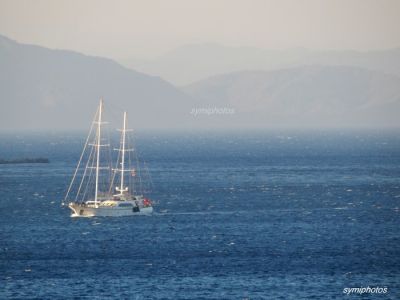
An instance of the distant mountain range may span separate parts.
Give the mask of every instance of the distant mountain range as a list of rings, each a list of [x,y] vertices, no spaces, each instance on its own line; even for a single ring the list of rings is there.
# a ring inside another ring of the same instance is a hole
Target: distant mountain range
[[[155,59],[146,61],[134,59],[128,59],[121,61],[124,65],[148,74],[157,75],[174,84],[180,86],[189,84],[216,75],[247,70],[273,70],[310,65],[345,66],[354,66],[400,76],[400,48],[366,52],[346,50],[311,50],[300,48],[281,50],[273,50],[245,47],[229,47],[216,44],[193,44],[177,48]]]
[[[354,67],[340,66],[305,66],[273,71],[245,71],[211,77],[185,87],[184,90],[193,97],[199,99],[210,106],[225,107],[230,107],[240,114],[237,121],[247,125],[263,124],[267,126],[310,126],[314,127],[323,126],[374,126],[378,125],[387,126],[398,126],[400,122],[400,78],[396,76]]]
[[[71,51],[53,50],[37,46],[21,44],[0,35],[0,130],[33,129],[87,129],[101,96],[105,99],[105,106],[114,116],[125,108],[129,113],[129,124],[135,128],[174,128],[187,129],[196,128],[299,127],[394,126],[400,126],[400,77],[396,75],[400,69],[399,50],[359,53],[346,51],[306,56],[307,50],[288,51],[285,55],[281,53],[260,51],[257,55],[253,50],[238,48],[238,55],[229,48],[219,47],[218,54],[208,46],[202,50],[197,47],[192,51],[180,49],[181,55],[170,53],[163,59],[168,76],[179,76],[181,82],[187,82],[203,76],[212,76],[178,88],[159,77],[152,76],[129,69],[109,59],[84,55]],[[256,69],[271,68],[275,70],[250,70]],[[194,109],[202,113],[190,114]]]
[[[135,127],[155,128],[164,127],[180,127],[178,120],[189,118],[188,112],[192,106],[189,97],[170,84],[158,77],[150,76],[128,69],[109,59],[84,55],[70,51],[52,50],[37,46],[20,44],[10,39],[0,36],[0,129],[38,129],[42,128],[51,129],[61,129],[88,128],[99,101],[100,97],[104,97],[106,109],[108,104],[112,104],[116,111],[123,108],[128,110],[130,124]]]

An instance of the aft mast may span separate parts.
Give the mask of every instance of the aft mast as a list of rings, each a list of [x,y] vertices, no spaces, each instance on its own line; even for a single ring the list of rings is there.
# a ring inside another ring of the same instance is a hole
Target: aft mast
[[[125,168],[124,170],[125,162],[125,150],[126,132],[126,112],[124,112],[123,119],[122,139],[122,143],[121,164],[121,175],[120,190],[121,194],[123,192],[128,190],[126,189],[125,191],[124,185],[124,176]]]
[[[121,131],[121,139],[120,148],[115,150],[117,150],[121,152],[121,157],[120,168],[114,170],[121,173],[120,178],[120,186],[116,187],[116,191],[118,191],[120,195],[123,195],[123,193],[128,191],[128,187],[124,187],[125,172],[130,171],[132,170],[128,169],[125,169],[125,152],[134,150],[132,149],[126,149],[126,132],[131,131],[133,131],[131,129],[127,129],[127,112],[125,111],[123,115],[123,128],[118,131]]]
[[[100,157],[101,137],[101,131],[102,113],[103,101],[104,100],[100,99],[99,111],[97,123],[97,142],[95,146],[97,147],[96,162],[96,167],[95,186],[95,197],[94,202],[95,200],[95,205],[97,208],[98,202],[98,196],[99,176],[99,171]]]

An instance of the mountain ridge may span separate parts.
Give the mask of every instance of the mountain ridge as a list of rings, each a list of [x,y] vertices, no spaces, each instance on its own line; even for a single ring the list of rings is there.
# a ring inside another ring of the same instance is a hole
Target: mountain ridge
[[[400,78],[395,75],[386,74],[357,67],[344,66],[320,66],[314,65],[297,67],[271,71],[243,71],[213,76],[182,88],[187,93],[196,98],[201,99],[203,103],[210,103],[233,108],[239,113],[248,114],[253,112],[252,121],[265,122],[265,124],[290,124],[294,126],[305,125],[349,126],[358,125],[364,126],[370,125],[400,126],[396,113],[400,111]]]
[[[150,76],[123,66],[110,59],[81,54],[73,51],[45,48],[34,45],[25,45],[0,36],[0,129],[5,130],[46,129],[87,129],[98,103],[100,97],[105,99],[106,107],[113,106],[126,109],[129,113],[130,125],[135,128],[186,128],[223,128],[306,127],[400,126],[397,115],[400,110],[400,80],[398,76],[354,66],[327,66],[318,64],[295,66],[274,70],[248,70],[216,75],[178,89],[170,83],[157,76]]]
[[[169,83],[156,76],[150,76],[127,68],[110,59],[81,54],[77,52],[65,50],[55,50],[33,45],[20,44],[10,39],[0,37],[0,97],[2,105],[7,108],[0,111],[0,124],[3,129],[14,129],[22,127],[32,128],[48,128],[50,125],[58,129],[66,128],[75,129],[84,128],[87,120],[93,113],[101,97],[132,112],[132,122],[135,127],[154,127],[163,126],[160,122],[173,127],[177,118],[185,119],[187,112],[191,106],[189,97]],[[68,122],[71,117],[77,118],[75,123]],[[155,117],[154,122],[149,122],[150,117]]]
[[[230,47],[212,43],[206,44],[189,44],[174,49],[152,60],[125,59],[121,60],[123,64],[149,74],[157,75],[178,86],[184,86],[214,75],[218,75],[245,70],[275,70],[283,68],[314,64],[327,65],[341,65],[356,66],[400,76],[400,47],[389,49],[363,51],[351,50],[312,50],[304,48],[292,48],[279,50],[250,47]]]

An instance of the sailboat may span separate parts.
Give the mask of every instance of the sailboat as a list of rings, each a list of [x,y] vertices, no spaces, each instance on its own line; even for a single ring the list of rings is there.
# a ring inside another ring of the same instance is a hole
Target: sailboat
[[[131,177],[139,175],[131,166],[127,166],[127,154],[133,152],[134,148],[127,148],[127,132],[132,131],[127,126],[127,112],[123,112],[123,125],[121,130],[120,143],[119,148],[116,149],[119,153],[115,169],[111,169],[111,158],[108,166],[102,165],[102,160],[106,158],[106,154],[101,150],[105,147],[109,147],[109,144],[104,143],[103,125],[107,122],[102,121],[103,109],[103,101],[101,100],[91,126],[89,133],[76,169],[63,202],[67,203],[69,198],[76,183],[78,175],[83,172],[82,177],[77,187],[76,195],[74,200],[68,203],[68,207],[72,210],[72,217],[92,217],[97,216],[112,217],[142,215],[149,215],[153,212],[153,208],[151,200],[145,197],[142,193],[138,192],[138,186],[135,191],[134,184],[129,184]],[[84,158],[88,158],[85,167],[81,167]],[[101,173],[106,171],[106,175]],[[125,176],[129,173],[130,177]],[[128,162],[132,162],[129,158]],[[103,178],[108,178],[108,181]],[[87,149],[91,146],[90,150]]]

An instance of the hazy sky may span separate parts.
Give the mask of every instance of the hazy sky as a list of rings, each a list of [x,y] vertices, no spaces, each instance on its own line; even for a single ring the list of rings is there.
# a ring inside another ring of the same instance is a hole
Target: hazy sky
[[[275,1],[261,0],[148,0],[134,1],[76,0],[0,0],[0,33],[21,42],[37,44],[49,47],[76,50],[84,53],[110,57],[118,59],[132,57],[151,57],[187,43],[205,43],[209,42],[235,46],[251,46],[276,49],[295,47],[304,47],[314,49],[353,49],[362,50],[391,48],[400,46],[400,0],[279,0]]]

